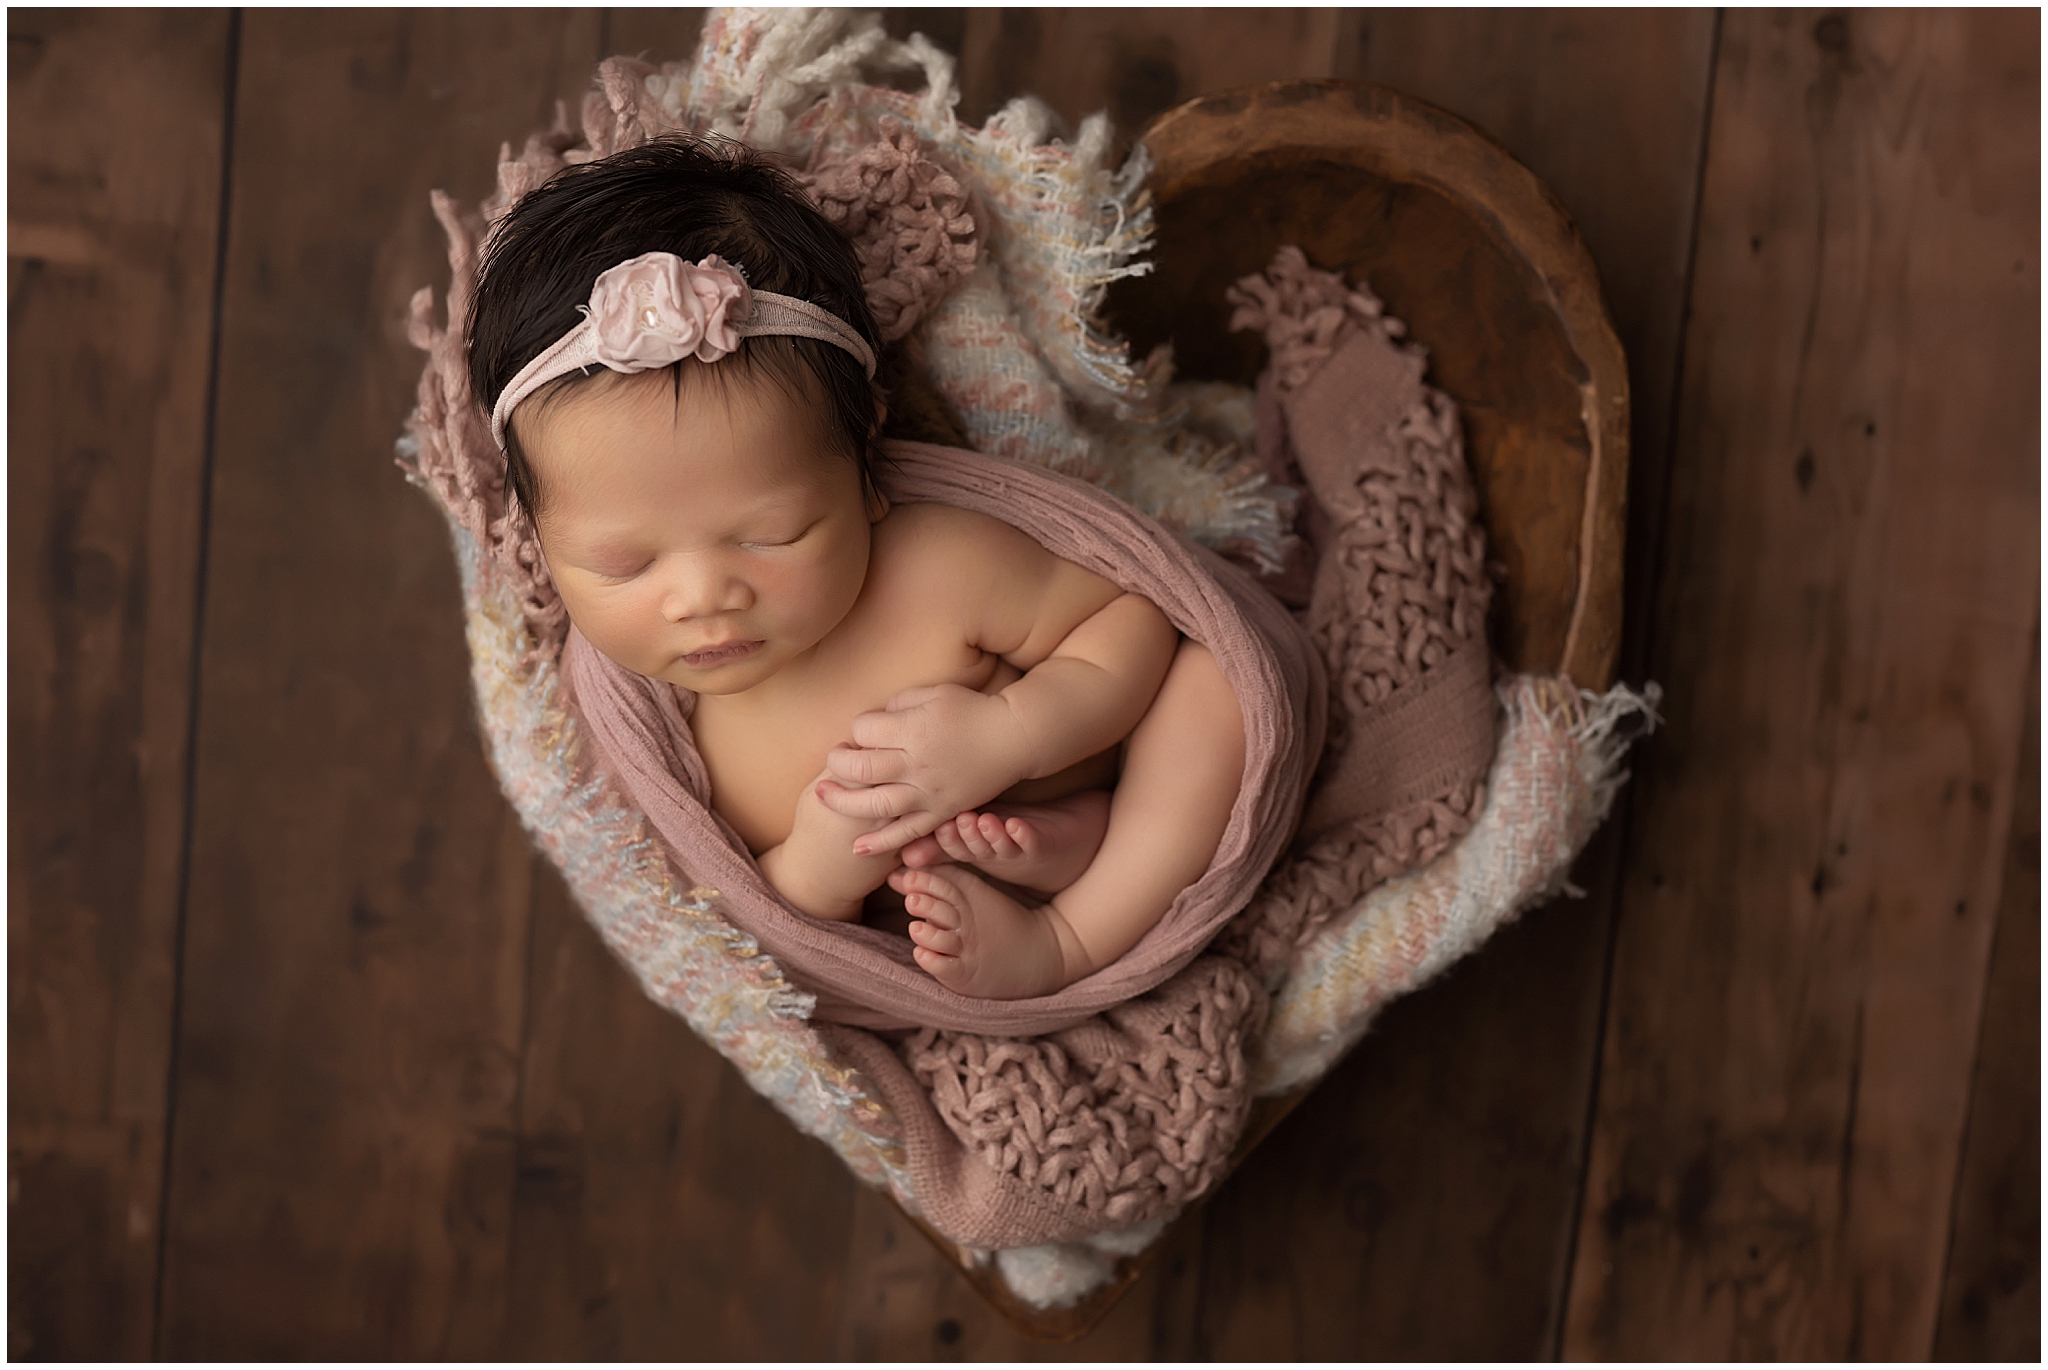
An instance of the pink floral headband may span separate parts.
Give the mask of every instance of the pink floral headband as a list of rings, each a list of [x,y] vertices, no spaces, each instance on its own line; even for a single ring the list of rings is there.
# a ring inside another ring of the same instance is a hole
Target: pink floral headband
[[[829,312],[798,298],[752,291],[736,268],[714,254],[693,265],[668,252],[652,252],[629,260],[597,276],[582,322],[525,366],[500,394],[492,413],[492,433],[502,451],[509,417],[519,402],[548,382],[596,364],[624,374],[659,369],[691,356],[713,363],[736,350],[744,337],[770,335],[807,337],[836,345],[860,360],[871,379],[877,370],[874,352],[854,328]]]

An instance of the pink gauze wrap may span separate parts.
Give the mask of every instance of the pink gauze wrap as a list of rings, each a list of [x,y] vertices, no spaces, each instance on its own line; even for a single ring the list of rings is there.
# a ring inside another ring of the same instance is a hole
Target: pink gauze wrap
[[[1323,666],[1303,627],[1248,574],[1089,484],[1027,465],[934,445],[894,442],[877,477],[892,501],[938,502],[989,515],[1021,530],[1058,555],[1154,601],[1184,635],[1208,647],[1240,699],[1246,730],[1245,778],[1217,852],[1206,871],[1131,950],[1107,967],[1051,995],[1021,1000],[975,999],[952,993],[914,964],[908,939],[866,926],[813,920],[790,905],[769,885],[736,833],[709,808],[709,781],[689,727],[694,695],[624,669],[603,656],[572,628],[562,657],[564,679],[604,770],[643,813],[678,871],[723,896],[725,914],[816,999],[815,1019],[873,1029],[931,1027],[1001,1037],[1037,1035],[1068,1027],[1157,987],[1189,963],[1229,919],[1243,909],[1292,835],[1323,741],[1327,695]]]

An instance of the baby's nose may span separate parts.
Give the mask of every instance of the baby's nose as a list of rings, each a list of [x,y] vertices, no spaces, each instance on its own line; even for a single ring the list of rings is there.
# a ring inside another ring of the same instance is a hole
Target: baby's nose
[[[662,599],[662,611],[665,618],[672,622],[744,610],[752,605],[752,594],[742,578],[715,564],[681,565],[667,578]]]

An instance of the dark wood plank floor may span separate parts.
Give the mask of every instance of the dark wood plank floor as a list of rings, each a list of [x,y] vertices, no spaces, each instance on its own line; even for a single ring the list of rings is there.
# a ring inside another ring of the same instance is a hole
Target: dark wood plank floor
[[[188,754],[197,586],[210,439],[210,344],[215,330],[225,118],[234,70],[227,15],[120,14],[10,22],[9,311],[9,928],[10,1350],[136,1357],[150,1351],[157,1280],[168,1079],[191,770]]]
[[[446,279],[426,192],[485,193],[498,143],[544,121],[608,51],[687,54],[698,11],[9,11],[10,1353],[15,1357],[1065,1358],[2039,1357],[2039,20],[2037,12],[890,10],[959,53],[966,118],[1031,90],[1070,120],[1107,107],[1125,130],[1197,93],[1292,75],[1371,79],[1442,105],[1483,127],[1556,188],[1592,248],[1630,364],[1634,412],[1625,676],[1665,683],[1667,728],[1639,748],[1632,791],[1577,872],[1590,894],[1531,914],[1383,1023],[1213,1198],[1091,1337],[1065,1348],[1023,1342],[893,1210],[787,1124],[609,960],[494,789],[471,720],[455,573],[441,521],[388,462],[419,363],[402,336],[410,291]]]

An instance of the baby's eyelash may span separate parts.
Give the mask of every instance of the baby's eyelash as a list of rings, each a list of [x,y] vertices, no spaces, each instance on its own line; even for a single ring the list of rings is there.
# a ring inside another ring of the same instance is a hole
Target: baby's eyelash
[[[810,525],[801,530],[791,537],[785,540],[772,542],[764,541],[752,541],[740,543],[743,548],[766,548],[791,546],[803,540],[815,525]]]

